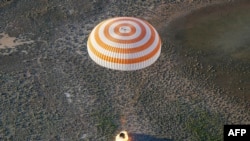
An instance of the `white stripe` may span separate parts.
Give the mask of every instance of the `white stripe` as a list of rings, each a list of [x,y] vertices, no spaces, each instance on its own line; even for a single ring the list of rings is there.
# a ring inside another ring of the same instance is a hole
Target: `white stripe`
[[[158,35],[156,31],[155,29],[154,31],[155,35],[156,35],[158,36],[155,36],[154,42],[148,47],[146,49],[139,52],[131,53],[118,53],[106,50],[99,45],[96,41],[93,34],[91,34],[89,39],[95,49],[104,55],[111,57],[118,58],[122,59],[135,58],[141,57],[146,55],[153,51],[157,46],[158,42],[160,42],[159,36]],[[133,44],[129,44],[132,45],[133,47]],[[126,48],[125,46],[124,48]]]
[[[109,29],[109,34],[114,38],[118,39],[118,40],[120,39],[125,40],[129,40],[137,38],[141,33],[141,28],[137,23],[130,21],[118,21],[120,22],[116,22],[111,25]],[[130,24],[136,28],[136,31],[133,35],[129,36],[121,36],[115,33],[114,30],[114,28],[118,25],[123,23],[125,23]]]
[[[120,64],[116,63],[108,62],[99,58],[100,57],[96,57],[94,53],[92,53],[88,48],[89,55],[91,59],[99,65],[107,68],[118,70],[130,71],[135,70],[141,69],[149,66],[155,62],[159,57],[160,55],[161,49],[159,49],[159,51],[151,58],[142,62],[131,64]]]
[[[137,42],[132,44],[128,44],[118,43],[111,41],[109,39],[108,40],[104,34],[104,30],[105,24],[106,24],[108,23],[104,23],[102,26],[98,25],[100,26],[100,30],[97,32],[96,29],[96,27],[93,31],[93,33],[98,33],[101,40],[108,45],[115,47],[122,48],[135,48],[144,44],[150,39],[151,35],[152,34],[150,29],[148,25],[140,20],[136,20],[139,21],[144,26],[146,30],[146,34],[143,39]]]

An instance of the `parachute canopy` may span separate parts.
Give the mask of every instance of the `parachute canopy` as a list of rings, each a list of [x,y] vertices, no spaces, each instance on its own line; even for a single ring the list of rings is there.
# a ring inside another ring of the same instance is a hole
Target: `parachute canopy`
[[[117,17],[115,18],[108,19],[98,24],[92,31],[89,36],[87,43],[87,47],[88,53],[91,59],[95,62],[101,66],[112,69],[119,70],[128,71],[141,69],[151,65],[157,60],[160,55],[161,49],[161,41],[159,35],[152,25],[145,21],[137,18],[131,17]]]

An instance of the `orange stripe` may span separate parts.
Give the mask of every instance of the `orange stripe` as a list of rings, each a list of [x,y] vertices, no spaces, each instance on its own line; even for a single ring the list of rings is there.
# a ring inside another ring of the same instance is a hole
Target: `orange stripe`
[[[115,33],[122,36],[130,36],[134,34],[135,34],[136,30],[136,29],[133,25],[125,23],[121,24],[120,24],[115,27],[114,30]],[[130,27],[131,31],[128,33],[122,33],[119,31],[120,27],[123,27],[121,26],[126,26]]]
[[[153,51],[146,55],[138,58],[128,59],[123,59],[111,57],[105,55],[101,53],[95,49],[89,39],[88,42],[88,47],[92,53],[93,53],[99,58],[106,61],[114,63],[123,64],[130,64],[142,62],[147,60],[151,58],[160,50],[161,46],[161,42],[160,37],[156,47]]]
[[[94,37],[96,41],[99,45],[101,47],[105,49],[106,50],[113,52],[122,53],[120,52],[125,53],[133,53],[141,51],[146,49],[154,42],[155,36],[156,36],[152,26],[150,24],[146,23],[149,27],[151,32],[151,36],[149,40],[144,44],[135,48],[121,48],[115,47],[108,45],[101,40],[99,34],[98,36],[98,32],[92,33],[90,34],[94,34]],[[99,31],[99,29],[101,25],[99,25],[96,30],[97,31]],[[124,43],[128,43],[126,42],[121,42]]]
[[[139,22],[135,20],[128,18],[125,18],[116,20],[113,21],[108,23],[104,28],[104,34],[108,40],[119,43],[135,43],[143,39],[146,34],[146,30],[142,23]],[[126,21],[124,20],[131,21],[132,21],[138,24],[141,29],[141,33],[137,38],[129,40],[125,40],[119,39],[119,40],[113,37],[109,34],[109,29],[112,24],[116,22],[122,21]],[[98,33],[99,31],[99,29],[101,25],[97,28]]]

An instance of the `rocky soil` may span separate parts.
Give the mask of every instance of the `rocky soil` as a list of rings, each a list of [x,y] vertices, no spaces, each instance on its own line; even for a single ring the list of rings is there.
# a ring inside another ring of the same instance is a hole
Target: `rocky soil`
[[[97,0],[93,1],[83,0],[55,0],[51,1],[45,0],[39,0],[35,2],[30,0],[11,1],[4,0],[0,2],[0,32],[23,41],[32,41],[32,43],[25,43],[14,47],[6,46],[0,52],[0,140],[32,140],[71,141],[75,140],[92,141],[111,141],[121,130],[125,130],[134,135],[132,140],[152,140],[156,141],[167,140],[223,140],[223,124],[250,124],[249,102],[229,95],[227,91],[208,84],[207,80],[195,75],[186,75],[193,72],[183,72],[179,70],[178,55],[172,42],[165,34],[168,23],[176,17],[187,14],[195,9],[222,2],[228,2],[224,0],[164,0],[143,0],[139,1]],[[96,65],[88,56],[86,48],[86,42],[89,34],[96,24],[107,18],[116,16],[134,16],[148,20],[160,33],[163,43],[161,56],[157,62],[146,69],[130,72],[125,72],[110,70]]]

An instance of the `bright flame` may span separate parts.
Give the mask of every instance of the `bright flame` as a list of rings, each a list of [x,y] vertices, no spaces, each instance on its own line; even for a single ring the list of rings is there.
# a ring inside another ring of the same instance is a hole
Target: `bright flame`
[[[116,141],[129,141],[129,137],[127,131],[121,131],[116,137]]]

